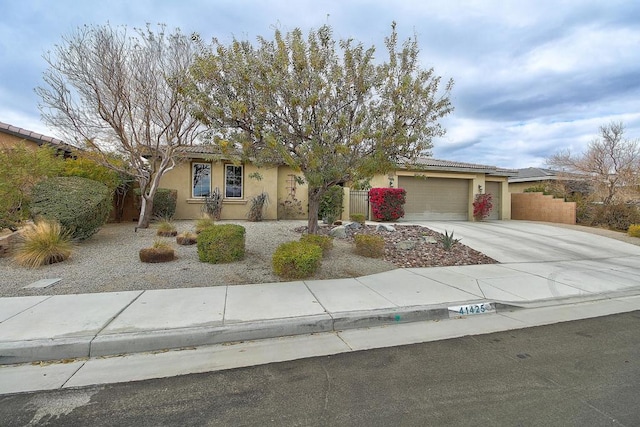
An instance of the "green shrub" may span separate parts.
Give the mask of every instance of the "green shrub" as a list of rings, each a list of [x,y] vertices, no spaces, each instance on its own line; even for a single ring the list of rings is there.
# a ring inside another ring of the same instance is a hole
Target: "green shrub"
[[[306,242],[314,244],[318,246],[322,249],[323,255],[324,255],[333,248],[333,237],[324,235],[308,234],[303,234],[300,239],[301,242]]]
[[[640,212],[636,206],[619,203],[621,204],[599,205],[593,207],[590,217],[590,225],[595,226],[603,226],[613,230],[622,231],[626,232],[632,224],[640,223]]]
[[[354,235],[355,245],[355,250],[356,254],[367,257],[374,258],[381,258],[384,254],[384,238],[380,236],[374,235],[360,234]]]
[[[628,231],[627,231],[629,236],[634,237],[640,237],[640,224],[633,224],[629,226]]]
[[[31,226],[25,228],[22,234],[22,241],[17,250],[14,256],[15,261],[19,264],[30,268],[60,262],[66,259],[71,255],[72,249],[72,245],[69,234],[64,231],[58,222],[52,221],[42,220]]]
[[[332,224],[341,216],[343,209],[343,187],[335,185],[330,187],[324,195],[320,203],[318,214],[321,219],[326,220],[327,223]]]
[[[58,221],[65,231],[69,232],[72,239],[79,240],[87,239],[98,231],[101,226],[106,222],[112,207],[112,192],[103,183],[79,177],[57,177],[40,182],[33,188],[32,195],[31,213],[35,217],[41,217]]]
[[[154,194],[153,203],[152,216],[158,218],[172,218],[175,214],[177,203],[177,190],[164,188],[158,188]],[[139,200],[141,196],[141,192],[139,188],[135,188],[134,193]]]
[[[196,221],[195,227],[195,231],[198,235],[200,233],[205,229],[211,227],[215,225],[215,221],[213,219],[209,218],[201,218]]]
[[[363,225],[365,224],[365,220],[366,218],[364,214],[356,213],[350,215],[350,220],[354,222],[361,223],[359,224]]]
[[[239,225],[231,224],[225,224],[221,225],[215,225],[205,229],[198,235],[197,247],[199,260],[203,262],[215,263],[227,263],[243,259],[245,254],[245,228]]]
[[[321,265],[322,249],[317,245],[309,242],[297,241],[292,241],[280,245],[276,250],[272,259],[273,272],[280,277],[287,279],[300,279],[308,277],[314,274]]]

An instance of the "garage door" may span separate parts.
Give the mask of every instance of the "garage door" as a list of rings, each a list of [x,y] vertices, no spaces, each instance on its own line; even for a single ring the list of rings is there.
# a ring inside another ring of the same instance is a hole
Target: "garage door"
[[[405,219],[412,220],[468,220],[469,188],[469,180],[461,179],[427,178],[406,177],[400,176],[398,180],[398,187],[406,189]]]
[[[498,220],[502,218],[500,218],[501,204],[501,184],[498,182],[486,182],[486,193],[492,195],[493,208],[488,218],[489,219],[493,219]]]

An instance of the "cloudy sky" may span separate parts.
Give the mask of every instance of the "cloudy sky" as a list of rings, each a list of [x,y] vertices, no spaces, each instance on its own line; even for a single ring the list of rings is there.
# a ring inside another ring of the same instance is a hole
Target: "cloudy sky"
[[[640,2],[633,0],[370,0],[289,0],[244,1],[240,0],[112,0],[101,2],[81,0],[0,0],[0,121],[52,136],[60,136],[41,122],[34,88],[43,84],[42,75],[47,66],[41,56],[77,27],[86,24],[123,24],[133,27],[162,23],[170,28],[179,27],[186,33],[197,32],[207,39],[214,36],[228,42],[233,37],[253,40],[259,35],[270,37],[275,26],[284,30],[316,28],[326,23],[332,25],[336,38],[352,38],[378,48],[382,59],[385,52],[380,48],[392,21],[396,21],[402,39],[417,33],[423,68],[433,67],[438,75],[456,80],[452,96],[455,112],[442,122],[448,130],[445,137],[435,141],[433,157],[512,168],[543,166],[547,157],[561,149],[581,152],[598,133],[599,126],[620,120],[625,124],[627,138],[640,138]]]

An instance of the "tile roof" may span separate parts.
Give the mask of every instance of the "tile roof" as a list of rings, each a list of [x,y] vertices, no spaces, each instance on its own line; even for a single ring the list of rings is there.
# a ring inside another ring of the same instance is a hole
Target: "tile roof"
[[[15,126],[2,122],[0,122],[0,132],[9,134],[25,139],[38,143],[39,146],[45,143],[53,145],[57,145],[68,146],[62,140],[35,132],[31,131]]]
[[[526,182],[533,181],[552,180],[556,180],[562,172],[549,169],[530,167],[530,168],[517,169],[517,175],[509,178],[509,182]]]
[[[430,157],[422,157],[417,159],[414,164],[422,168],[429,170],[457,171],[462,172],[475,172],[486,173],[491,175],[508,176],[515,176],[518,172],[514,170],[501,168],[494,166],[477,164],[445,160],[437,159]]]

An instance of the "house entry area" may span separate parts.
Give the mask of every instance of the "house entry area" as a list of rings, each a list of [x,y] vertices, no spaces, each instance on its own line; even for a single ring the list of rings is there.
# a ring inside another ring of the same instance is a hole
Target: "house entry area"
[[[469,212],[469,192],[470,180],[466,179],[433,178],[398,176],[398,187],[406,189],[405,219],[410,220],[467,220]]]

